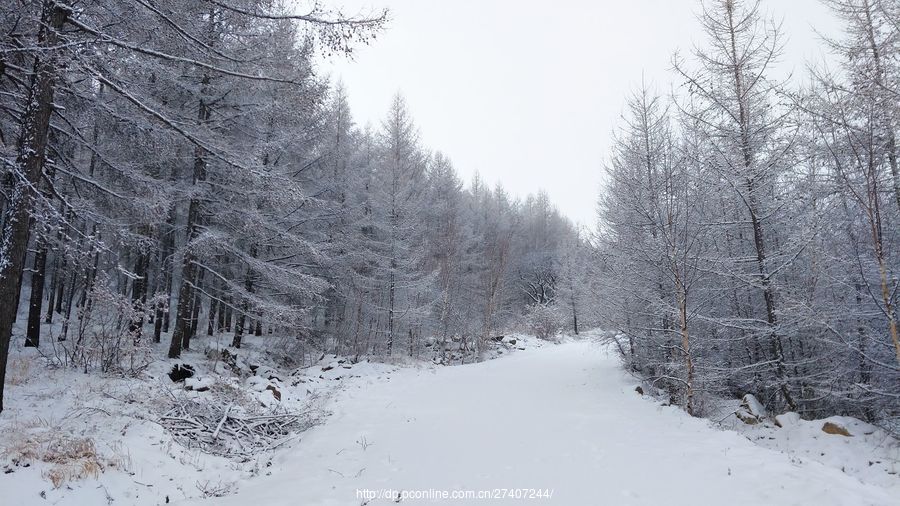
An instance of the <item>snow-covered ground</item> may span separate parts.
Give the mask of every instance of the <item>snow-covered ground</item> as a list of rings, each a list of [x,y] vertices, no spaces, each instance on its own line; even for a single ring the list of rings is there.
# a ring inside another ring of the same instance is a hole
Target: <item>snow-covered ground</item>
[[[299,444],[275,458],[270,475],[245,484],[236,495],[216,500],[216,505],[364,505],[367,491],[406,491],[406,502],[439,503],[443,500],[410,500],[411,495],[461,491],[538,495],[551,490],[552,498],[521,499],[523,503],[574,505],[602,504],[619,505],[900,505],[900,480],[891,487],[866,484],[836,468],[764,448],[734,432],[718,430],[702,419],[691,418],[675,407],[665,407],[635,393],[633,384],[623,375],[616,359],[594,343],[583,341],[521,352],[502,359],[465,366],[423,370],[399,369],[387,381],[365,380],[334,398],[334,413],[327,423],[310,430]],[[462,499],[447,504],[485,504],[485,500]],[[390,504],[388,498],[376,498],[367,504]]]
[[[199,350],[184,358],[198,367],[198,386],[212,386],[206,392],[186,392],[163,375],[171,364],[164,359],[154,364],[143,379],[105,378],[62,369],[42,369],[32,351],[14,356],[8,406],[0,418],[6,462],[0,475],[1,504],[159,504],[265,506],[392,504],[399,493],[403,503],[423,504],[696,505],[900,505],[900,455],[896,441],[851,420],[834,419],[851,429],[852,437],[822,433],[821,422],[794,421],[779,429],[768,423],[726,431],[635,392],[635,380],[624,374],[615,355],[590,339],[552,345],[517,335],[517,343],[495,360],[449,368],[422,362],[389,365],[327,357],[304,369],[232,377],[219,360],[208,362]],[[181,447],[157,422],[175,397],[211,400],[235,389],[267,410],[321,409],[323,421],[286,445],[242,462]],[[11,463],[9,455],[39,450],[50,457],[96,453],[97,458],[70,461],[97,464],[101,469],[75,469],[28,454]],[[250,361],[263,357],[260,343],[251,339],[244,353]],[[503,499],[439,499],[444,494],[484,494]],[[86,479],[63,478],[58,488],[51,483],[53,473],[83,474]],[[269,384],[278,388],[282,399],[275,403]],[[89,439],[92,449],[78,446]]]

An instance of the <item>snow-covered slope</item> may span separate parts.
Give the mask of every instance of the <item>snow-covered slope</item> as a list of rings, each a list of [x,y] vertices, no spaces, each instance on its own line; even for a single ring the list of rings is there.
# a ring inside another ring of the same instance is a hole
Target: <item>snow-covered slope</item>
[[[625,378],[616,359],[591,342],[572,342],[514,354],[503,359],[458,367],[396,370],[388,381],[360,378],[332,399],[332,418],[305,434],[302,441],[276,457],[269,474],[243,483],[236,495],[213,500],[215,505],[334,505],[389,504],[397,492],[433,494],[457,491],[536,495],[551,491],[552,499],[502,500],[498,504],[613,505],[900,505],[900,485],[884,487],[864,483],[834,468],[761,447],[734,432],[717,430],[704,420],[692,418],[674,407],[664,407],[634,392],[632,383]],[[487,500],[407,500],[403,503],[488,504]],[[392,498],[370,498],[363,489],[379,495],[387,488]],[[203,500],[189,504],[214,504]]]

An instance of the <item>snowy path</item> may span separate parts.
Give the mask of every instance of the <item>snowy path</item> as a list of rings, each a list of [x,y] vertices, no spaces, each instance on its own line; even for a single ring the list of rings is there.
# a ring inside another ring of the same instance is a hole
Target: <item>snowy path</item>
[[[400,369],[389,381],[374,379],[341,393],[333,416],[273,463],[272,474],[244,484],[238,495],[215,500],[215,504],[250,506],[305,505],[361,505],[356,488],[475,490],[505,488],[553,488],[553,499],[509,500],[402,501],[413,504],[683,505],[881,505],[900,504],[888,490],[866,485],[838,470],[815,463],[794,463],[789,456],[759,447],[735,433],[719,431],[672,408],[660,406],[637,395],[619,370],[616,361],[591,343],[572,343],[524,352],[482,364],[426,370]],[[380,498],[368,504],[393,504]],[[367,449],[356,441],[367,441]]]

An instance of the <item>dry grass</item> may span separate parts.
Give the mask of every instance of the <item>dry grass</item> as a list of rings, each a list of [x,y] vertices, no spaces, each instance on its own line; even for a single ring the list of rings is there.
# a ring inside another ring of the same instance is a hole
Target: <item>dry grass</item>
[[[99,453],[92,438],[65,435],[59,427],[48,427],[44,420],[28,424],[23,424],[13,430],[7,432],[4,446],[0,452],[0,456],[10,460],[14,465],[31,465],[37,462],[50,464],[49,468],[42,471],[42,477],[50,481],[55,489],[67,482],[89,478],[97,478],[105,469],[119,467],[127,469],[130,459],[127,454],[115,450],[113,456],[106,456]]]
[[[31,376],[32,364],[33,360],[29,357],[10,357],[7,368],[7,372],[6,381],[7,385],[21,385],[27,382]]]

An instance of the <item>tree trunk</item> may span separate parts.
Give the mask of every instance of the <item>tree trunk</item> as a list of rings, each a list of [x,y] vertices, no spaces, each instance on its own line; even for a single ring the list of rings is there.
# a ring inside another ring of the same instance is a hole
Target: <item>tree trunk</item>
[[[694,415],[694,366],[689,337],[687,317],[687,292],[677,269],[675,270],[676,278],[675,279],[679,318],[679,327],[683,350],[685,358],[686,380],[686,402],[685,409],[689,415]]]
[[[143,301],[145,301],[147,288],[147,281],[149,269],[149,253],[143,248],[138,253],[135,263],[135,274],[137,277],[133,280],[132,287],[132,306],[135,311],[139,313],[129,324],[129,330],[135,340],[140,339],[144,322],[144,314]]]
[[[214,333],[214,328],[216,320],[216,316],[217,310],[219,306],[218,299],[214,298],[210,298],[210,304],[208,318],[207,335],[211,337]],[[219,311],[221,315],[221,310],[219,310]]]
[[[38,238],[37,243],[38,248],[34,257],[33,271],[31,279],[31,289],[25,346],[28,347],[39,347],[40,341],[41,312],[43,299],[46,266],[47,248],[46,241],[42,238]]]
[[[227,304],[229,304],[227,297],[222,299],[218,305],[217,322],[217,326],[216,331],[221,332],[226,331],[226,325],[225,327],[226,319],[226,314],[228,310]]]
[[[233,316],[233,309],[231,303],[232,300],[231,297],[228,297],[228,306],[227,304],[224,320],[224,328],[225,332],[231,332]]]
[[[63,325],[59,341],[65,341],[67,338],[68,331],[71,321],[72,306],[74,302],[76,284],[78,280],[78,269],[73,268],[70,277],[68,294],[66,294],[64,306],[60,312],[63,316]]]
[[[53,263],[51,280],[50,285],[48,288],[48,303],[44,321],[47,325],[52,324],[54,311],[54,307],[56,303],[57,286],[60,281],[60,268],[59,255],[55,253]]]
[[[245,320],[245,315],[243,311],[238,315],[235,325],[235,331],[232,343],[232,347],[236,348],[240,348],[241,346],[242,339]],[[247,306],[245,302],[242,306],[243,309],[246,310]]]
[[[182,276],[176,315],[175,328],[172,334],[168,354],[168,358],[176,358],[180,357],[184,340],[189,336],[191,327],[191,313],[194,291],[192,285],[193,280],[196,276],[196,267],[191,249],[191,243],[198,233],[198,223],[200,202],[196,197],[190,200],[187,224],[188,236],[182,263]],[[195,179],[199,171],[195,166]]]
[[[9,348],[19,300],[19,288],[25,263],[29,231],[29,216],[33,206],[31,190],[39,185],[43,169],[51,115],[53,108],[54,82],[59,64],[54,49],[58,43],[58,35],[70,11],[54,0],[44,0],[42,6],[41,21],[38,33],[38,45],[42,49],[35,58],[27,102],[22,117],[22,123],[15,166],[15,181],[7,199],[0,245],[0,413],[3,408],[3,392]]]
[[[179,358],[182,348],[182,343],[190,339],[192,312],[192,306],[194,295],[192,283],[197,276],[197,269],[194,259],[194,254],[191,249],[193,240],[198,236],[201,217],[201,204],[200,197],[195,194],[190,201],[186,226],[187,232],[182,267],[181,285],[179,291],[179,300],[176,317],[176,327],[172,335],[168,354],[169,358]],[[206,151],[197,145],[194,152],[193,185],[198,186],[206,180],[207,172]],[[201,81],[201,97],[198,108],[198,123],[203,124],[209,121],[211,111],[206,99],[210,79],[208,75],[204,75]]]
[[[235,326],[235,331],[232,346],[239,349],[241,344],[245,323],[249,309],[249,302],[246,296],[244,297],[241,306],[241,310],[238,316]],[[245,278],[245,288],[249,295],[253,293],[254,286],[252,273],[249,266],[248,266]],[[250,255],[255,258],[257,251],[255,246],[251,246],[250,251]]]
[[[205,271],[201,271],[198,272],[195,284],[194,295],[191,308],[191,319],[190,332],[186,335],[182,344],[184,349],[190,349],[190,339],[196,336],[200,310],[202,306],[201,291]]]

